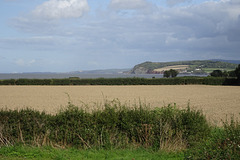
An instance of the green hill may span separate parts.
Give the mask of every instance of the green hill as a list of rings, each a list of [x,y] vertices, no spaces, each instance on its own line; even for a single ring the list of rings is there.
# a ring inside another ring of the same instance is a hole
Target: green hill
[[[237,64],[235,64],[227,62],[210,60],[195,60],[191,61],[186,61],[166,62],[150,62],[148,61],[137,65],[131,70],[130,71],[131,74],[143,74],[162,73],[157,71],[167,67],[169,68],[173,67],[173,68],[179,65],[187,65],[186,69],[182,70],[179,70],[180,73],[185,73],[202,74],[206,74],[211,72],[216,69],[229,71],[230,70],[234,70],[237,66]]]

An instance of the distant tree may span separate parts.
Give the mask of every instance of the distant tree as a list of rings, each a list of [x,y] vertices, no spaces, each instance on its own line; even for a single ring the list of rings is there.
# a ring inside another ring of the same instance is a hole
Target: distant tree
[[[176,77],[178,75],[178,71],[171,69],[167,71],[164,71],[164,77],[168,78],[171,77]]]
[[[215,77],[223,77],[223,72],[220,70],[215,70],[209,74],[212,76]]]
[[[239,81],[240,81],[240,63],[236,69],[235,68],[235,73]]]
[[[229,75],[227,71],[223,71],[222,73],[222,77],[229,77]]]
[[[236,77],[236,75],[235,70],[231,71],[228,71],[228,76],[231,77]]]
[[[176,70],[170,69],[171,78],[172,77],[176,77],[178,75],[178,71]]]
[[[171,74],[170,75],[170,71],[164,71],[164,77],[169,78]]]

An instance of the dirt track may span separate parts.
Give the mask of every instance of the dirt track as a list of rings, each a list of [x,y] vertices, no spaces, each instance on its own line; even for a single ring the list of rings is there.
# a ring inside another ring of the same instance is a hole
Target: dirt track
[[[27,107],[33,108],[41,111],[44,110],[49,113],[55,113],[62,107],[66,106],[68,102],[68,94],[73,104],[81,106],[83,101],[85,104],[103,103],[104,99],[112,100],[115,98],[119,99],[123,103],[134,104],[139,102],[139,98],[143,102],[150,103],[152,107],[158,106],[159,107],[172,103],[176,103],[180,108],[185,108],[189,102],[191,107],[204,110],[202,111],[205,113],[210,121],[218,123],[221,119],[225,119],[226,114],[234,114],[239,118],[240,108],[240,86],[216,86],[194,85],[165,85],[163,86],[0,86],[0,107],[2,108],[6,107],[9,109],[17,109]]]

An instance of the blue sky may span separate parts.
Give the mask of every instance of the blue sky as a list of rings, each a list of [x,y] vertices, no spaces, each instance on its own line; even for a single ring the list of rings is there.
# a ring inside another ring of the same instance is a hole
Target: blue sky
[[[99,1],[93,0],[0,0],[0,73],[31,72],[62,72],[84,70],[119,68],[130,68],[139,63],[147,61],[160,62],[184,60],[225,59],[229,59],[240,60],[240,0],[103,0]]]

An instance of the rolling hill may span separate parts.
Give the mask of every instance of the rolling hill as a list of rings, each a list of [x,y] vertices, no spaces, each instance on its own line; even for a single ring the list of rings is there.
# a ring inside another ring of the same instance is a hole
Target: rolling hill
[[[134,66],[134,68],[129,71],[129,73],[134,74],[161,74],[166,70],[173,69],[177,70],[181,73],[185,73],[202,74],[207,74],[213,71],[218,69],[220,70],[224,70],[228,71],[233,70],[237,67],[237,64],[235,63],[231,63],[223,61],[217,60],[195,60],[191,61],[186,61],[166,62],[150,62],[148,61]]]

